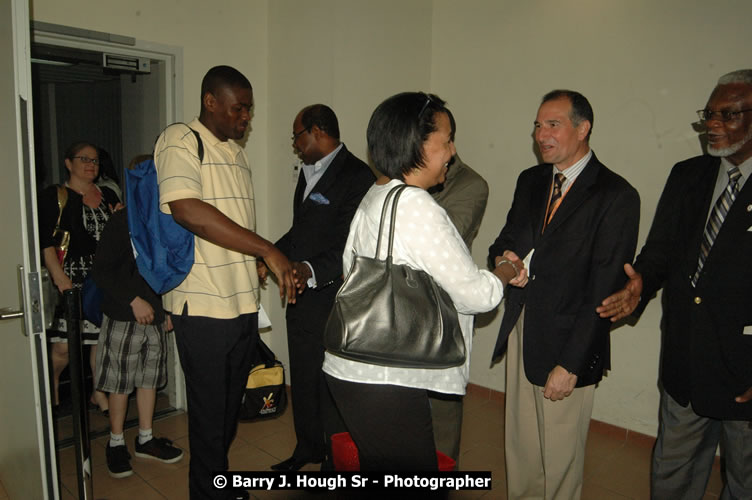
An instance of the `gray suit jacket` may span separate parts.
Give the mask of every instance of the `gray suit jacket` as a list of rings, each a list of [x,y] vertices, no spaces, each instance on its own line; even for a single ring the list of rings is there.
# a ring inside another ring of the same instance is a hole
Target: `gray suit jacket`
[[[486,208],[489,191],[488,184],[479,174],[463,163],[459,156],[455,154],[454,161],[450,166],[444,183],[429,191],[440,206],[444,208],[463,239],[466,245],[470,250],[472,242],[477,235]]]

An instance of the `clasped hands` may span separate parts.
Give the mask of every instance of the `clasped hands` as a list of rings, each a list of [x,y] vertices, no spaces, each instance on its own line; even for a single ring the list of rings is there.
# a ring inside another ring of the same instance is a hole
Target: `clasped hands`
[[[522,260],[512,250],[505,250],[501,256],[497,256],[494,260],[495,266],[493,272],[505,285],[511,285],[519,287],[524,287],[528,282],[528,272]]]
[[[307,287],[308,281],[312,276],[311,268],[304,262],[291,261],[290,264],[292,266],[293,274],[293,281],[298,295],[303,293]],[[263,261],[257,260],[256,264],[258,276],[261,284],[265,284],[269,273],[268,268]]]

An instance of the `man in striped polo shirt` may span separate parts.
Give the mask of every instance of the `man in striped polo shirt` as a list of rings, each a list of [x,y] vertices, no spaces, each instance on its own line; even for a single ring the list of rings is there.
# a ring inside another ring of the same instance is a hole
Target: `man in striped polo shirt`
[[[195,234],[195,261],[190,273],[179,286],[163,296],[165,310],[171,312],[181,364],[185,374],[189,414],[190,463],[189,484],[191,500],[204,499],[247,498],[247,494],[213,489],[211,481],[212,474],[228,469],[227,452],[235,434],[242,395],[258,335],[258,279],[255,257],[262,257],[279,282],[281,295],[295,302],[295,289],[291,264],[285,256],[269,242],[255,233],[254,195],[250,170],[245,152],[235,141],[243,138],[248,127],[253,99],[251,83],[239,71],[228,66],[218,66],[209,70],[202,81],[200,116],[187,125],[200,134],[204,149],[203,162],[198,157],[196,136],[183,124],[169,126],[160,136],[155,147],[155,163],[158,171],[161,210],[172,215],[177,222]]]

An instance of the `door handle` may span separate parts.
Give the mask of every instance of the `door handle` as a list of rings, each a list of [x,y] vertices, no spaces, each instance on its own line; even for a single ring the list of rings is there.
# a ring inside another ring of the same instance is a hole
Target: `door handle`
[[[20,318],[24,316],[24,312],[21,310],[15,310],[11,308],[0,308],[0,320],[4,320],[11,319]]]

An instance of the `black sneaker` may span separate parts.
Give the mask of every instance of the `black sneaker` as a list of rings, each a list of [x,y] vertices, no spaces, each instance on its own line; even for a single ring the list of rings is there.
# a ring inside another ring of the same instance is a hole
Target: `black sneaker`
[[[172,445],[172,441],[166,438],[153,438],[143,444],[139,444],[138,436],[136,436],[135,443],[135,456],[142,458],[155,459],[165,463],[174,463],[180,461],[183,456],[183,450]]]
[[[131,457],[125,445],[111,447],[109,442],[106,448],[106,456],[109,475],[114,478],[124,478],[132,475],[133,471],[129,461]]]

